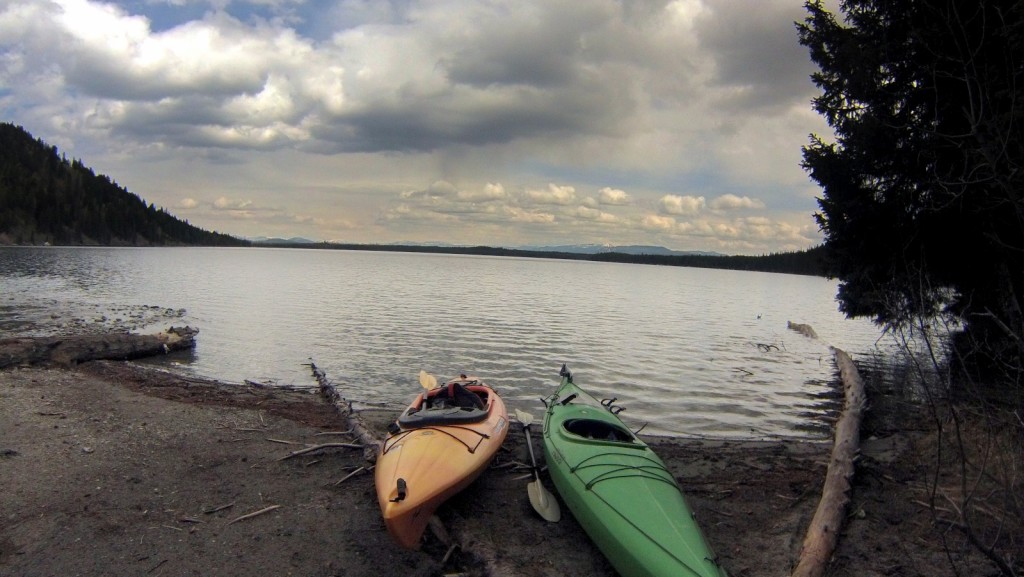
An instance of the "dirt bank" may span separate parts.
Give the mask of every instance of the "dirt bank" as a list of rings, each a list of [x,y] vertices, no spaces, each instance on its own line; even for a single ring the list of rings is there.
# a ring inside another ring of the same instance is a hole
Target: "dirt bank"
[[[340,448],[280,461],[295,448],[339,439],[321,434],[344,428],[332,407],[315,395],[191,380],[131,363],[102,361],[71,368],[14,368],[0,372],[0,576],[105,575],[287,575],[369,577],[409,575],[483,574],[476,556],[456,552],[442,564],[446,548],[430,536],[421,551],[409,552],[394,545],[386,534],[375,500],[372,475],[360,474],[338,484],[350,471],[365,464],[359,451]],[[733,576],[781,576],[789,574],[821,490],[829,446],[807,443],[649,439],[677,476],[722,563]],[[828,574],[836,576],[940,576],[953,574],[926,510],[921,505],[917,477],[927,473],[914,463],[914,438],[905,434],[865,439],[851,516]],[[495,464],[478,482],[438,511],[445,526],[495,549],[500,564],[521,576],[612,577],[614,573],[570,515],[555,525],[543,521],[530,509],[523,472],[501,465],[528,460],[522,434],[517,426]],[[392,413],[372,419],[382,435]],[[236,521],[240,516],[266,510],[257,516]],[[983,564],[972,575],[991,573]]]

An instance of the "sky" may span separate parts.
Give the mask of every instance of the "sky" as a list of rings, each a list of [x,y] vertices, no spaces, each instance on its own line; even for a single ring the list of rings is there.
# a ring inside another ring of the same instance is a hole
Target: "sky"
[[[575,244],[656,245],[678,250],[754,255],[811,248],[823,240],[814,216],[821,191],[799,165],[810,134],[831,135],[828,126],[810,107],[817,90],[809,77],[815,69],[793,26],[805,16],[802,0],[397,0],[125,0],[0,0],[0,121],[14,123],[146,200],[199,227],[242,237],[262,236],[356,243],[429,242],[513,247]]]

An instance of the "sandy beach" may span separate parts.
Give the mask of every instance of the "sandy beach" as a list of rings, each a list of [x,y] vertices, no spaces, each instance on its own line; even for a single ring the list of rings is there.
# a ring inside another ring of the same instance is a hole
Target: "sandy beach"
[[[72,367],[17,367],[0,371],[0,553],[0,576],[201,575],[221,576],[282,575],[369,577],[400,575],[483,575],[613,577],[614,572],[569,514],[556,524],[546,522],[530,509],[522,464],[529,461],[521,428],[515,426],[496,462],[477,482],[440,509],[437,516],[458,546],[450,548],[431,533],[417,552],[398,548],[386,533],[375,498],[372,474],[350,472],[368,464],[358,449],[331,448],[283,460],[290,452],[315,444],[344,441],[345,424],[333,406],[316,394],[226,384],[184,377],[131,362],[95,361]],[[721,562],[732,576],[789,576],[820,494],[830,448],[826,443],[647,438],[674,472]],[[952,575],[927,511],[919,505],[921,467],[914,463],[914,436],[875,432],[865,439],[850,515],[827,575]],[[362,414],[384,437],[386,424],[398,415],[381,411]]]

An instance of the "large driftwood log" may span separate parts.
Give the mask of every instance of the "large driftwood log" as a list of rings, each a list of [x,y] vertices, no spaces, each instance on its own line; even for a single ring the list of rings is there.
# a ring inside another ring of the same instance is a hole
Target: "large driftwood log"
[[[842,350],[833,348],[836,361],[839,368],[845,391],[844,409],[837,423],[831,459],[827,471],[822,496],[803,543],[799,561],[791,577],[821,577],[835,549],[849,502],[855,459],[859,450],[860,425],[866,400],[863,382],[850,356]]]
[[[332,403],[351,429],[358,443],[364,446],[364,457],[371,462],[375,462],[380,446],[380,440],[363,422],[357,412],[353,410],[351,401],[345,399],[327,377],[325,373],[310,360],[311,369],[319,385],[321,394]]]
[[[187,327],[171,327],[164,332],[155,334],[110,333],[56,337],[25,337],[0,339],[0,369],[12,366],[54,363],[59,365],[70,366],[93,360],[126,360],[159,355],[175,351],[189,349],[195,346],[194,338],[199,330]]]

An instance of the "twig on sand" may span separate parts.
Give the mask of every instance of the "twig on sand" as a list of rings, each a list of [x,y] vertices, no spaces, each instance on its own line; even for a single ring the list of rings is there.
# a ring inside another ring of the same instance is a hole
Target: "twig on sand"
[[[228,524],[228,525],[244,520],[250,519],[254,517],[258,516],[277,509],[281,507],[280,505],[272,505],[263,509],[247,514],[243,515],[232,520]]]
[[[374,465],[372,465],[367,467],[361,466],[357,468],[349,473],[344,477],[338,481],[334,483],[335,486],[339,485],[355,475],[365,472],[369,472],[374,469]]]
[[[304,443],[294,441],[284,440],[272,438],[266,438],[267,441],[282,444],[296,445],[300,445]]]
[[[316,433],[314,436],[321,436],[344,435],[353,435],[353,431],[354,430],[350,429],[346,431],[325,431]]]
[[[203,511],[204,514],[212,514],[232,507],[236,503],[232,502],[227,504],[216,507],[209,509]]]
[[[276,460],[280,461],[326,448],[332,448],[337,447],[341,448],[364,449],[364,445],[349,443],[327,443],[323,444],[317,445],[294,451],[285,456]]]

